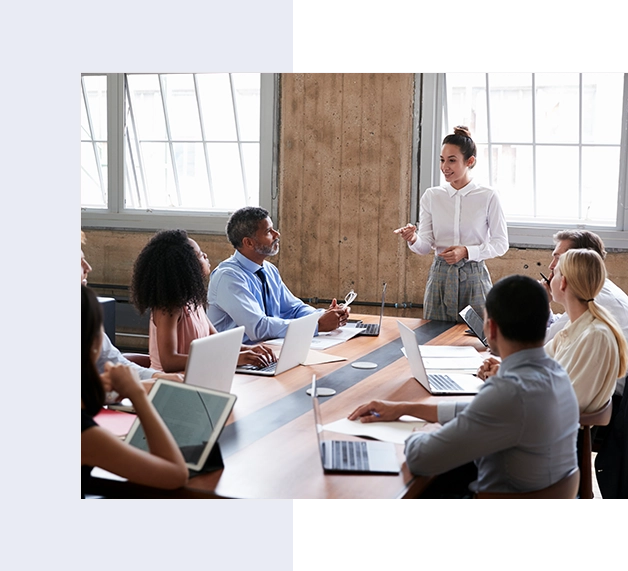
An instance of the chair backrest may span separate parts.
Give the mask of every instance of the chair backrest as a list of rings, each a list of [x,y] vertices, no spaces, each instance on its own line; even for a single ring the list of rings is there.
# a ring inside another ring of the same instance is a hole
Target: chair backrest
[[[581,435],[578,442],[578,460],[581,471],[581,478],[579,490],[579,496],[583,499],[593,499],[594,495],[593,490],[592,459],[592,447],[591,426],[605,426],[609,424],[612,416],[612,397],[603,407],[593,413],[583,414],[580,415]]]
[[[577,466],[564,478],[546,488],[537,491],[518,493],[502,493],[478,492],[475,497],[479,499],[576,499],[579,486],[580,472]]]
[[[133,353],[124,353],[123,356],[130,361],[144,368],[150,368],[150,356],[145,354]]]
[[[612,397],[602,408],[595,412],[586,414],[582,413],[580,415],[580,426],[604,426],[608,425],[611,419],[612,411]]]

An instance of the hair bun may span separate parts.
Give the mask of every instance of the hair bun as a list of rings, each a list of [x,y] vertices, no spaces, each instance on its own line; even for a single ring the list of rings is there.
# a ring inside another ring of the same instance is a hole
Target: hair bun
[[[456,126],[454,129],[454,135],[464,136],[468,138],[472,138],[469,130],[468,127],[464,126]]]

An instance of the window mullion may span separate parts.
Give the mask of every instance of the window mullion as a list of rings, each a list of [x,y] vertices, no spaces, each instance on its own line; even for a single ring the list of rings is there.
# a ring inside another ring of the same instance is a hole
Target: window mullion
[[[124,105],[123,74],[107,74],[107,108],[108,112],[107,119],[108,145],[108,206],[109,212],[117,214],[122,212],[124,205],[124,146],[123,142],[124,120]]]
[[[533,217],[536,218],[538,213],[537,208],[537,160],[536,129],[536,81],[535,73],[532,73],[531,85],[532,95],[531,99],[532,101],[532,152],[533,174],[532,178],[533,184]]]
[[[489,166],[489,185],[492,186],[493,184],[493,163],[492,152],[491,129],[491,118],[490,95],[489,89],[490,89],[489,75],[487,72],[485,75],[486,84],[485,82],[486,95],[487,117],[488,160]]]

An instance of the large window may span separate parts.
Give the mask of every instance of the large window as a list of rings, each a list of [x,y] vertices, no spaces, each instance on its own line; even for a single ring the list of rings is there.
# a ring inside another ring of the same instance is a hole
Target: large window
[[[158,228],[177,225],[193,230],[222,232],[229,213],[245,205],[261,205],[271,208],[273,138],[275,122],[274,76],[261,74],[226,74],[118,74],[82,76],[81,198],[84,225],[141,228]]]
[[[432,145],[434,150],[431,155],[422,148],[422,159],[430,160],[434,166],[422,169],[420,189],[443,182],[437,164],[441,139],[457,125],[468,125],[478,146],[478,161],[472,175],[499,190],[513,244],[547,244],[547,236],[557,229],[571,227],[588,228],[601,234],[610,247],[628,247],[628,219],[625,207],[627,194],[626,176],[628,143],[626,139],[627,95],[625,75],[616,73],[448,73],[423,78],[423,117],[434,117],[436,125],[426,130],[421,145]]]

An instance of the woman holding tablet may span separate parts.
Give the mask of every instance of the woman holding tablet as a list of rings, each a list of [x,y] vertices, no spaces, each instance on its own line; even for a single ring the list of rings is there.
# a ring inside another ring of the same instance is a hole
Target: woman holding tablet
[[[508,241],[506,221],[496,192],[472,180],[470,170],[475,166],[477,150],[467,127],[459,126],[454,129],[454,133],[444,137],[440,158],[441,170],[447,182],[443,185],[427,189],[421,199],[419,227],[409,224],[394,231],[407,241],[411,251],[423,255],[435,251],[435,257],[430,269],[424,297],[423,317],[430,320],[459,321],[459,311],[469,304],[482,316],[485,296],[493,285],[483,260],[503,255],[508,249]]]
[[[149,400],[136,371],[127,366],[107,363],[102,379],[95,368],[102,344],[102,310],[94,293],[82,284],[81,289],[81,461],[82,479],[88,477],[92,468],[96,466],[126,478],[130,481],[144,485],[167,489],[175,489],[187,484],[188,470],[183,457],[173,437]],[[145,452],[122,441],[116,436],[98,425],[93,418],[101,409],[105,400],[105,391],[112,389],[130,399],[142,424],[150,452]]]

